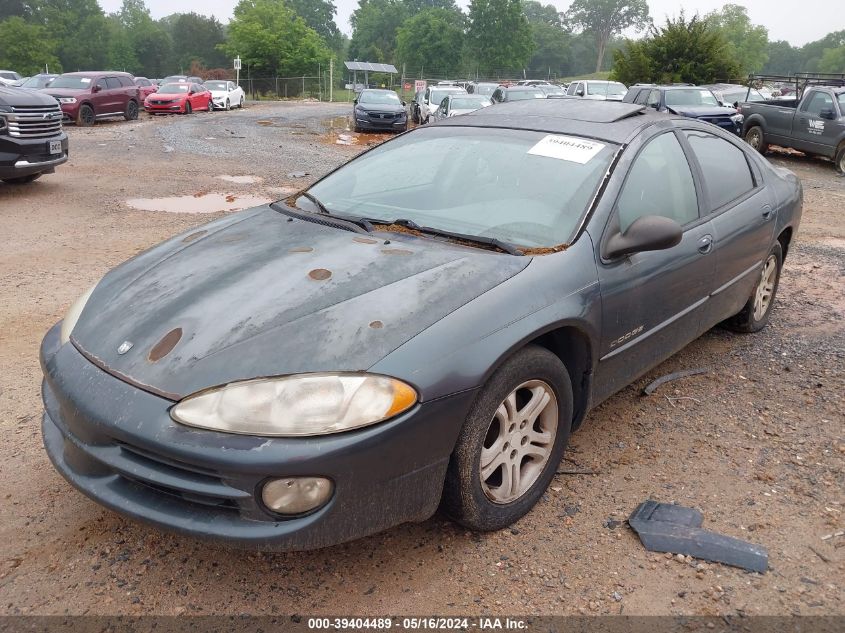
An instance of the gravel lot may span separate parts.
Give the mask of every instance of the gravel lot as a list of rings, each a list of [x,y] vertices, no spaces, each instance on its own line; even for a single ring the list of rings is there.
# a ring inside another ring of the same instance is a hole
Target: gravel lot
[[[124,520],[78,494],[53,470],[41,446],[38,347],[41,338],[75,298],[113,266],[157,242],[220,215],[132,210],[128,199],[217,194],[231,202],[248,195],[277,199],[358,153],[371,137],[350,146],[338,145],[327,121],[350,113],[348,104],[257,104],[242,111],[100,124],[88,129],[70,129],[72,159],[56,173],[26,187],[0,187],[0,424],[7,439],[0,446],[0,614],[359,614],[737,614],[845,615],[845,536],[821,538],[845,527],[845,438],[843,434],[845,403],[845,178],[837,177],[830,163],[779,153],[771,159],[796,171],[805,184],[804,222],[782,276],[777,306],[766,331],[745,337],[715,329],[593,412],[572,441],[565,467],[598,471],[596,475],[560,475],[537,508],[512,529],[490,534],[470,534],[439,516],[352,543],[314,552],[289,554],[246,553],[197,542]],[[648,553],[622,521],[638,503],[649,497],[699,507],[709,528],[769,547],[770,571],[762,576],[715,564]],[[672,371],[701,367],[712,372],[665,385],[649,398],[638,393],[650,380]],[[221,175],[254,177],[254,184],[220,180]]]

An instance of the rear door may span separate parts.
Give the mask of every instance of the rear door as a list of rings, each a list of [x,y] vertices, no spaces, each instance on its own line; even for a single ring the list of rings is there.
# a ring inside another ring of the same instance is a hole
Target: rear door
[[[685,129],[683,136],[693,157],[693,165],[697,170],[703,183],[703,212],[712,224],[715,273],[712,294],[705,313],[705,327],[709,328],[739,311],[748,299],[774,238],[776,212],[759,170],[748,158],[739,140],[735,143],[700,129]]]
[[[107,113],[120,113],[124,112],[128,101],[128,94],[118,77],[110,76],[106,78],[108,98]]]
[[[699,207],[702,194],[680,140],[673,129],[653,135],[639,151],[631,163],[608,223],[601,238],[597,262],[602,299],[602,328],[596,382],[596,402],[620,389],[693,340],[702,332],[702,311],[711,291],[715,266],[712,254],[712,223],[700,217]],[[676,220],[683,228],[682,242],[670,249],[638,253],[609,261],[600,254],[610,236],[626,229],[637,218],[646,215],[660,215]],[[619,167],[624,168],[624,155]]]

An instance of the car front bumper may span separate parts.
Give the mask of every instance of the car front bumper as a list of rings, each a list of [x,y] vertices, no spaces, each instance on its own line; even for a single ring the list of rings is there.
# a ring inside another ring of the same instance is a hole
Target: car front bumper
[[[155,104],[144,102],[144,111],[151,113],[155,112],[164,113],[178,113],[184,111],[184,103],[159,104]]]
[[[69,158],[68,139],[66,132],[61,132],[60,136],[45,138],[29,138],[13,137],[4,135],[0,136],[0,178],[17,178],[39,173],[50,173],[54,171],[55,167],[66,162]],[[49,154],[49,142],[60,140],[62,149],[62,154]]]
[[[353,115],[357,127],[362,130],[381,131],[405,131],[408,126],[408,120],[407,115],[401,119],[382,120],[384,119],[374,119],[370,117],[361,117]]]
[[[173,422],[168,414],[173,402],[134,387],[88,361],[71,343],[59,345],[59,323],[49,331],[41,346],[41,362],[45,377],[42,388],[45,410],[42,427],[45,448],[56,469],[76,488],[99,503],[129,517],[190,536],[220,540],[239,547],[272,550],[308,550],[358,538],[409,521],[421,521],[432,515],[439,504],[447,463],[475,392],[466,392],[418,405],[397,419],[355,431],[313,438],[272,438],[237,435],[194,429]],[[327,503],[309,515],[289,519],[269,513],[259,501],[261,484],[270,477],[321,476],[333,480],[335,492]]]

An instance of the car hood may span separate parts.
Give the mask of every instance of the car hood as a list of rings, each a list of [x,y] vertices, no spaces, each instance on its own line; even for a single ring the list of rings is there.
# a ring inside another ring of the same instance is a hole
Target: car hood
[[[0,84],[0,105],[16,107],[17,106],[55,105],[55,99],[37,90],[24,89],[17,87],[6,87]]]
[[[101,368],[144,389],[175,400],[202,389],[240,379],[305,372],[366,370],[410,339],[465,304],[521,271],[531,259],[416,237],[388,233],[360,234],[287,216],[266,205],[228,217],[161,244],[114,269],[97,285],[71,335],[74,345]]]
[[[735,108],[728,108],[720,106],[687,106],[680,105],[666,107],[670,112],[677,115],[695,118],[705,116],[730,116],[736,114]]]
[[[40,89],[47,94],[54,97],[78,97],[82,94],[86,94],[91,92],[87,89],[52,88],[48,87],[46,88]]]
[[[368,112],[393,113],[405,112],[405,107],[400,104],[362,104],[356,104],[356,108]]]

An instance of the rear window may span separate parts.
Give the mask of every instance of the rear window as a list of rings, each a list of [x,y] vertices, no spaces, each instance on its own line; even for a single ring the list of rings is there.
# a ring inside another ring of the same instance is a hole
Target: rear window
[[[711,203],[709,211],[714,211],[754,189],[754,180],[744,152],[726,140],[704,132],[687,130],[685,134],[702,169],[705,188]]]

